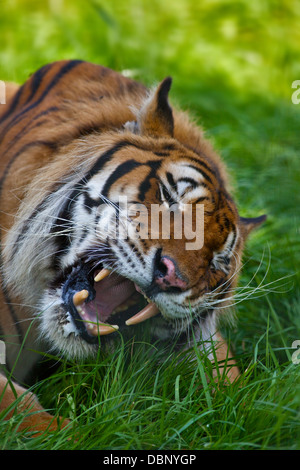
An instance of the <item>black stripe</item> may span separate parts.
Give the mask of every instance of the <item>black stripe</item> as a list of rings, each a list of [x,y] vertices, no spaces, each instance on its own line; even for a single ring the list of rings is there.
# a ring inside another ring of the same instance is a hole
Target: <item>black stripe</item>
[[[0,196],[2,191],[4,182],[10,169],[12,165],[15,161],[18,156],[25,151],[29,149],[28,148],[36,146],[46,146],[52,149],[54,145],[56,147],[55,143],[51,142],[41,141],[35,141],[37,142],[32,142],[25,145],[24,145],[9,163],[9,164],[6,168],[4,173],[0,181]],[[31,221],[33,218],[38,212],[39,207],[43,204],[43,200],[33,212],[29,218],[24,222],[22,233],[19,234],[16,245],[20,242],[20,240],[24,235],[28,229]],[[15,256],[16,252],[12,255]],[[24,234],[23,232],[24,229]]]
[[[43,111],[37,115],[28,123],[15,135],[13,139],[11,139],[8,146],[2,155],[4,155],[15,145],[13,144],[19,143],[21,138],[27,133],[33,131],[31,130],[38,126],[47,121],[42,121],[35,124],[35,125],[31,126],[32,123],[37,120],[41,117],[45,116],[54,111],[58,111],[59,109],[58,107],[54,106]]]
[[[185,158],[194,162],[203,167],[208,171],[213,174],[216,178],[220,178],[219,172],[215,165],[212,162],[211,164],[212,166],[209,165],[205,162],[194,157],[184,155],[183,158]],[[214,169],[211,167],[214,166]]]
[[[204,201],[205,200],[209,200],[209,197],[205,196],[201,196],[203,197],[199,197],[196,201],[193,202],[196,204]]]
[[[92,124],[86,124],[76,129],[76,133],[74,136],[74,138],[78,138],[82,136],[86,136],[96,132],[98,133],[102,131],[101,126],[96,123]]]
[[[80,245],[84,240],[87,237],[88,233],[88,228],[89,227],[85,226],[82,231],[82,233],[79,240],[78,245]]]
[[[131,254],[126,252],[124,248],[124,243],[121,244],[121,242],[117,239],[116,238],[114,248],[118,247],[117,248],[122,254],[126,259],[126,262],[134,269],[136,269],[137,266],[135,262],[131,256]],[[124,242],[124,240],[122,241]]]
[[[167,143],[163,145],[163,149],[167,151],[171,151],[178,150],[177,146],[176,145],[176,144],[168,142],[169,143]]]
[[[178,178],[177,185],[179,181],[180,182],[184,182],[188,183],[194,187],[192,188],[199,187],[199,183],[194,180],[194,179],[187,177],[183,177],[179,179]]]
[[[138,162],[132,159],[124,162],[119,165],[108,178],[101,192],[102,196],[107,197],[108,197],[108,192],[111,187],[116,181],[136,168],[143,165],[143,163]]]
[[[68,222],[71,223],[73,207],[78,197],[82,193],[82,189],[94,175],[101,171],[106,164],[111,161],[117,152],[128,146],[132,146],[144,150],[148,150],[125,140],[119,142],[100,156],[89,171],[85,174],[83,178],[75,184],[74,188],[70,196],[63,204],[60,212],[52,227],[51,233],[55,234],[65,230],[68,226]],[[162,161],[148,161],[141,163],[131,160],[132,163],[125,162],[118,167],[108,179],[105,185],[103,193],[106,196],[110,186],[123,174],[127,173],[138,166],[145,165],[150,165],[151,170],[148,176],[139,187],[141,193],[150,186],[149,179],[155,175],[156,170],[160,165]],[[71,238],[69,234],[64,233],[57,237],[57,253],[53,261],[56,266],[61,253],[66,252],[71,242]],[[25,237],[31,223],[34,218],[39,212],[41,208],[46,203],[47,197],[38,205],[27,220],[24,223],[22,231],[18,239],[18,243]],[[88,205],[94,205],[93,201],[88,199]],[[53,192],[58,188],[53,188]],[[29,145],[34,145],[34,142]]]
[[[71,213],[78,196],[82,193],[82,187],[87,184],[89,180],[103,168],[115,155],[120,150],[128,146],[132,146],[146,150],[141,147],[125,140],[119,142],[113,147],[100,156],[92,167],[74,187],[74,189],[69,198],[65,201],[59,214],[53,226],[51,233],[57,233],[66,228],[67,221],[71,221]],[[40,209],[45,203],[48,196],[46,197],[33,212],[29,218],[24,223],[22,234],[20,234],[19,238],[25,236],[31,222],[38,213]],[[70,245],[70,238],[66,235],[61,235],[59,238],[59,246],[61,251],[65,250]],[[3,181],[9,168],[15,159],[21,152],[25,150],[27,146],[42,144],[47,145],[56,145],[50,142],[46,142],[38,141],[24,146],[15,156],[6,170]],[[144,163],[139,163],[135,162],[135,165],[140,165],[149,164],[154,166],[151,171],[152,174],[161,163],[161,161],[148,161]],[[109,185],[107,180],[106,185],[107,187]],[[53,191],[57,190],[53,187]]]
[[[237,233],[234,226],[233,228],[234,236],[229,248],[229,249],[231,252],[235,244],[237,236]]]
[[[201,169],[196,166],[192,164],[190,164],[186,165],[186,166],[195,170],[199,173],[211,184],[213,184],[213,183],[209,175]]]
[[[134,146],[138,148],[138,146],[129,142],[125,140],[126,141],[121,141],[119,142],[113,147],[101,155],[97,160],[93,166],[82,179],[79,183],[82,187],[82,184],[86,183],[105,166],[105,164],[112,160],[114,156],[114,154],[121,150],[123,148],[129,146]]]
[[[1,277],[1,288],[7,305],[19,338],[20,344],[22,344],[23,338],[23,333],[19,323],[18,318],[11,302],[10,296],[6,290],[3,285],[2,274]],[[6,168],[4,173],[0,181],[0,195],[1,195],[3,184],[5,180],[10,168],[14,162],[17,157],[24,151],[28,149],[29,147],[39,145],[52,145],[52,143],[38,141],[40,142],[33,142],[24,146],[19,151],[9,163],[9,164]],[[1,249],[0,252],[0,264],[2,267],[2,260]],[[1,247],[1,242],[0,245]]]
[[[162,189],[163,195],[166,202],[170,205],[178,204],[177,203],[177,201],[173,199],[172,195],[171,195],[166,187],[163,183],[164,182],[160,181],[160,185]]]
[[[223,262],[226,266],[227,267],[229,265],[230,261],[230,257],[228,256],[223,256],[222,260],[222,264]],[[228,274],[228,272],[225,273]]]
[[[144,259],[143,254],[139,251],[138,247],[131,242],[130,241],[129,246],[137,257],[138,257],[144,267],[146,267],[146,263]]]
[[[76,186],[71,198],[73,201],[77,197],[83,185],[87,183],[93,176],[103,169],[104,166],[114,157],[115,153],[128,146],[134,147],[146,151],[151,151],[151,149],[145,149],[137,144],[132,143],[125,140],[119,142],[113,147],[100,156],[93,166],[79,182]],[[151,174],[150,178],[154,176],[156,171],[161,164],[162,160],[148,160],[148,161],[141,163],[136,162],[137,165],[149,165],[151,168]],[[105,197],[107,195],[104,193]]]
[[[11,167],[19,156],[20,155],[31,147],[40,146],[46,146],[53,150],[55,150],[57,147],[56,143],[54,142],[38,140],[38,141],[31,142],[26,144],[20,149],[19,150],[10,161],[6,168],[0,181],[0,194],[1,196],[2,187],[4,182]]]
[[[7,110],[2,116],[0,119],[0,123],[2,123],[13,113],[17,106],[19,102],[24,89],[24,86],[26,85],[22,85],[19,89],[15,95],[15,96],[11,105]]]
[[[25,237],[26,234],[30,226],[32,221],[39,212],[42,207],[44,203],[44,199],[42,202],[38,204],[30,216],[24,223],[22,229],[19,234],[15,244],[15,251],[13,255],[13,258],[18,251],[20,247],[19,245]]]
[[[47,64],[42,67],[37,71],[34,74],[31,78],[31,91],[30,95],[26,101],[26,103],[29,103],[35,95],[38,90],[45,75],[51,66],[51,64]]]
[[[115,152],[124,146],[128,145],[127,141],[121,142],[105,153],[99,158],[92,168],[76,185],[70,197],[65,201],[59,214],[53,226],[51,233],[57,233],[67,228],[68,221],[71,219],[70,215],[74,204],[78,196],[82,191],[82,186],[109,161],[113,156]],[[34,210],[27,220],[24,223],[21,233],[18,238],[17,243],[18,243],[25,237],[31,223],[34,218],[39,212],[41,208],[46,202],[48,197],[47,195]],[[58,246],[58,251],[62,252],[69,246],[70,242],[69,236],[66,234],[59,235]],[[54,187],[52,191],[56,191]],[[33,146],[35,143],[31,143]]]
[[[68,221],[71,221],[72,215],[73,207],[78,197],[82,192],[82,187],[109,162],[110,162],[116,153],[123,148],[131,144],[127,141],[121,141],[100,156],[93,166],[75,186],[69,198],[64,202],[57,218],[53,225],[51,232],[54,234],[66,229]],[[57,243],[58,252],[54,257],[53,264],[57,266],[61,252],[66,252],[71,243],[71,236],[66,233],[58,236]],[[87,207],[94,207],[94,200],[85,193],[85,200],[87,203]],[[99,200],[98,206],[101,202]]]
[[[106,164],[111,161],[115,154],[116,153],[123,148],[131,144],[127,141],[121,141],[113,147],[101,155],[97,160],[93,166],[75,186],[73,191],[71,194],[69,199],[65,202],[62,212],[67,216],[63,217],[64,219],[68,219],[71,212],[73,206],[79,194],[81,194],[83,185],[87,184],[92,177],[96,174],[101,171]],[[59,213],[58,221],[55,222],[54,226],[58,225],[60,224],[59,219],[62,216]],[[93,200],[89,198],[91,205]],[[86,193],[85,197],[90,197]]]
[[[97,207],[103,203],[105,203],[100,199],[96,199],[96,200],[90,197],[90,195],[86,192],[84,192],[84,207],[87,211],[87,212],[91,213],[93,208],[96,207]]]
[[[109,162],[116,152],[122,148],[132,144],[126,141],[120,142],[114,147],[101,156],[93,167],[76,186],[70,198],[64,206],[63,210],[59,215],[53,227],[52,233],[59,232],[62,226],[66,227],[66,220],[71,220],[72,214],[73,206],[78,197],[82,192],[82,186],[90,180],[94,174],[99,172],[104,165]],[[130,160],[120,164],[113,172],[107,180],[101,193],[101,195],[108,198],[108,192],[112,185],[120,178],[139,166],[145,165],[148,163],[139,163],[134,160]],[[70,235],[66,234],[60,236],[58,242],[58,252],[66,252],[71,243],[72,239]],[[101,199],[97,200],[92,199],[86,192],[85,195],[85,206],[90,212],[94,206],[98,206],[104,202]],[[58,260],[56,256],[53,264],[57,264]]]
[[[79,60],[73,60],[68,62],[63,66],[60,69],[53,78],[50,83],[45,89],[40,97],[34,102],[26,107],[12,119],[10,123],[7,124],[0,135],[0,142],[3,138],[3,137],[12,126],[17,124],[23,118],[24,114],[38,106],[49,93],[51,89],[57,85],[60,80],[76,66],[83,62]]]
[[[163,157],[168,157],[169,155],[169,153],[167,152],[155,151],[153,152],[156,156]]]
[[[224,223],[227,230],[229,230],[231,225],[231,223],[227,216],[225,214],[224,219]]]
[[[139,188],[139,193],[138,197],[140,201],[144,201],[145,200],[145,196],[147,192],[150,188],[150,179],[155,178],[157,170],[161,167],[162,160],[149,160],[145,162],[145,165],[149,166],[150,170],[150,171],[146,178],[140,183]]]
[[[173,188],[177,187],[176,186],[176,184],[174,180],[173,175],[169,172],[167,172],[166,175],[169,185]]]

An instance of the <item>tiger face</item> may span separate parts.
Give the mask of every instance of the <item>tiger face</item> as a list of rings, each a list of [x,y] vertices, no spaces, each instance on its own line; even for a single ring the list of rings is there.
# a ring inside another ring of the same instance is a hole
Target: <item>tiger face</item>
[[[97,131],[74,140],[61,148],[53,160],[42,166],[28,186],[13,226],[5,239],[4,260],[6,286],[26,303],[33,306],[43,336],[52,347],[71,357],[84,357],[97,351],[99,344],[118,336],[118,332],[133,332],[136,324],[147,321],[154,338],[167,339],[189,334],[193,329],[202,338],[213,336],[217,329],[217,319],[228,303],[232,303],[233,291],[240,269],[243,246],[249,230],[263,221],[264,217],[252,220],[241,218],[233,201],[228,192],[224,168],[204,139],[200,131],[189,123],[185,116],[170,107],[167,96],[172,82],[169,78],[162,82],[152,94],[140,101],[132,120],[126,120],[116,130],[111,122],[104,132]]]
[[[241,240],[237,214],[231,201],[220,195],[216,189],[210,191],[200,164],[195,163],[196,156],[172,142],[162,142],[155,153],[141,142],[130,139],[118,142],[111,161],[105,164],[110,181],[99,171],[90,178],[86,174],[80,184],[80,189],[69,196],[68,217],[64,211],[58,216],[59,230],[64,230],[65,220],[71,221],[72,241],[67,249],[63,246],[63,254],[59,259],[58,276],[51,281],[51,285],[42,301],[44,331],[48,331],[51,324],[57,337],[57,323],[67,346],[72,341],[99,345],[98,335],[105,335],[131,326],[155,315],[153,326],[160,336],[166,334],[166,328],[178,333],[185,331],[194,322],[206,321],[208,315],[212,315],[215,305],[219,307],[227,291],[231,291],[234,275],[238,271]],[[183,230],[181,238],[175,239],[174,226],[174,205],[183,225],[183,205],[192,206],[193,226],[213,234],[213,239],[206,238],[202,249],[187,249],[186,245],[197,242],[185,239]],[[152,233],[150,229],[155,205],[170,216],[170,237],[163,238],[162,227],[158,225],[158,232]],[[146,209],[145,220],[148,224],[148,233],[137,235],[135,206]],[[195,207],[200,200],[204,207],[205,228],[202,219],[197,225]],[[223,222],[213,209],[214,199],[223,197],[222,206]],[[120,193],[129,198],[127,211],[120,206]],[[142,170],[145,178],[136,186],[135,180]],[[129,227],[121,238],[120,233],[126,221]],[[134,154],[134,160],[128,161],[128,154],[131,150]],[[179,161],[177,156],[184,151]],[[159,156],[170,152],[170,156]],[[209,179],[213,180],[214,176],[210,173]]]

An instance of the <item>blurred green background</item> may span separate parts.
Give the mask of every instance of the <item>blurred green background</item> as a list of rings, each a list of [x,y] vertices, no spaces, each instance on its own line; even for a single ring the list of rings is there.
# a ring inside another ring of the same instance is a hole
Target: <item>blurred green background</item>
[[[282,1],[262,0],[251,1],[209,0],[198,1],[194,0],[154,0],[150,2],[143,0],[72,0],[51,0],[42,2],[30,0],[2,0],[0,4],[1,74],[4,78],[23,80],[36,68],[47,62],[65,58],[79,58],[97,62],[119,70],[128,69],[151,82],[169,73],[197,89],[198,83],[211,83],[212,87],[232,87],[243,94],[249,90],[289,98],[291,81],[300,73],[300,30],[299,26],[300,6],[297,0]]]
[[[169,75],[173,77],[171,101],[190,111],[197,122],[203,126],[227,165],[232,179],[233,192],[242,216],[269,215],[266,224],[252,236],[245,254],[245,266],[240,286],[249,285],[249,290],[241,291],[237,305],[238,327],[228,332],[245,369],[252,359],[272,385],[257,402],[253,394],[253,408],[261,418],[258,426],[256,413],[246,429],[247,442],[256,441],[256,446],[298,448],[300,395],[299,366],[291,364],[292,343],[300,338],[300,291],[299,287],[300,245],[300,104],[292,104],[292,82],[300,79],[300,2],[296,0],[151,0],[51,0],[47,1],[25,0],[1,1],[0,6],[0,79],[21,82],[45,63],[61,59],[78,58],[108,66],[150,85]],[[215,424],[221,449],[228,433]],[[274,432],[264,439],[266,419]],[[281,404],[276,394],[281,389]],[[241,439],[234,434],[232,443]],[[275,421],[268,420],[272,413]]]

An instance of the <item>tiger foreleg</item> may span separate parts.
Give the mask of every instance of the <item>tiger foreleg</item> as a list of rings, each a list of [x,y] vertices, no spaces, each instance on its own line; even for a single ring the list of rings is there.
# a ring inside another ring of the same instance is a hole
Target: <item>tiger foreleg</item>
[[[213,362],[215,366],[213,372],[214,377],[217,381],[220,379],[225,378],[225,380],[229,380],[230,383],[233,383],[240,375],[240,373],[229,347],[228,347],[227,343],[223,338],[219,332],[215,334],[215,357],[216,361]]]
[[[65,426],[70,423],[67,419],[61,420],[56,418],[44,410],[38,401],[37,396],[14,382],[9,382],[4,375],[0,374],[0,412],[4,420],[10,420],[15,416],[21,413],[25,413],[22,420],[16,420],[16,425],[20,431],[25,430],[36,433],[41,434],[46,431],[54,431]]]

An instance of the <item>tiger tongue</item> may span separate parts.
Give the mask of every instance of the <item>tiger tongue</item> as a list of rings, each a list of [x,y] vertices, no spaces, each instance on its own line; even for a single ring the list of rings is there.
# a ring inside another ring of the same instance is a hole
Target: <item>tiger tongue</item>
[[[94,301],[98,308],[98,316],[100,321],[107,321],[111,313],[120,305],[124,302],[136,291],[143,295],[147,300],[149,302],[147,306],[125,322],[127,326],[135,325],[155,316],[159,313],[157,306],[148,299],[138,285],[133,283],[127,279],[119,276],[116,274],[112,273],[109,275],[104,277],[100,282],[95,284],[96,296]]]
[[[138,286],[127,279],[121,277],[113,273],[112,273],[107,277],[103,278],[100,283],[95,285],[96,291],[95,303],[96,303],[101,313],[99,316],[100,320],[106,321],[112,312],[116,308],[124,302],[136,291],[142,294],[146,298],[149,303],[147,306],[125,322],[127,326],[138,324],[152,317],[157,315],[159,311],[156,305],[149,300]]]
[[[135,288],[132,282],[127,279],[120,276],[112,272],[109,276],[94,285],[95,290],[96,294],[94,301],[97,308],[100,313],[100,318],[102,321],[106,321],[113,311],[122,304],[135,292]]]

